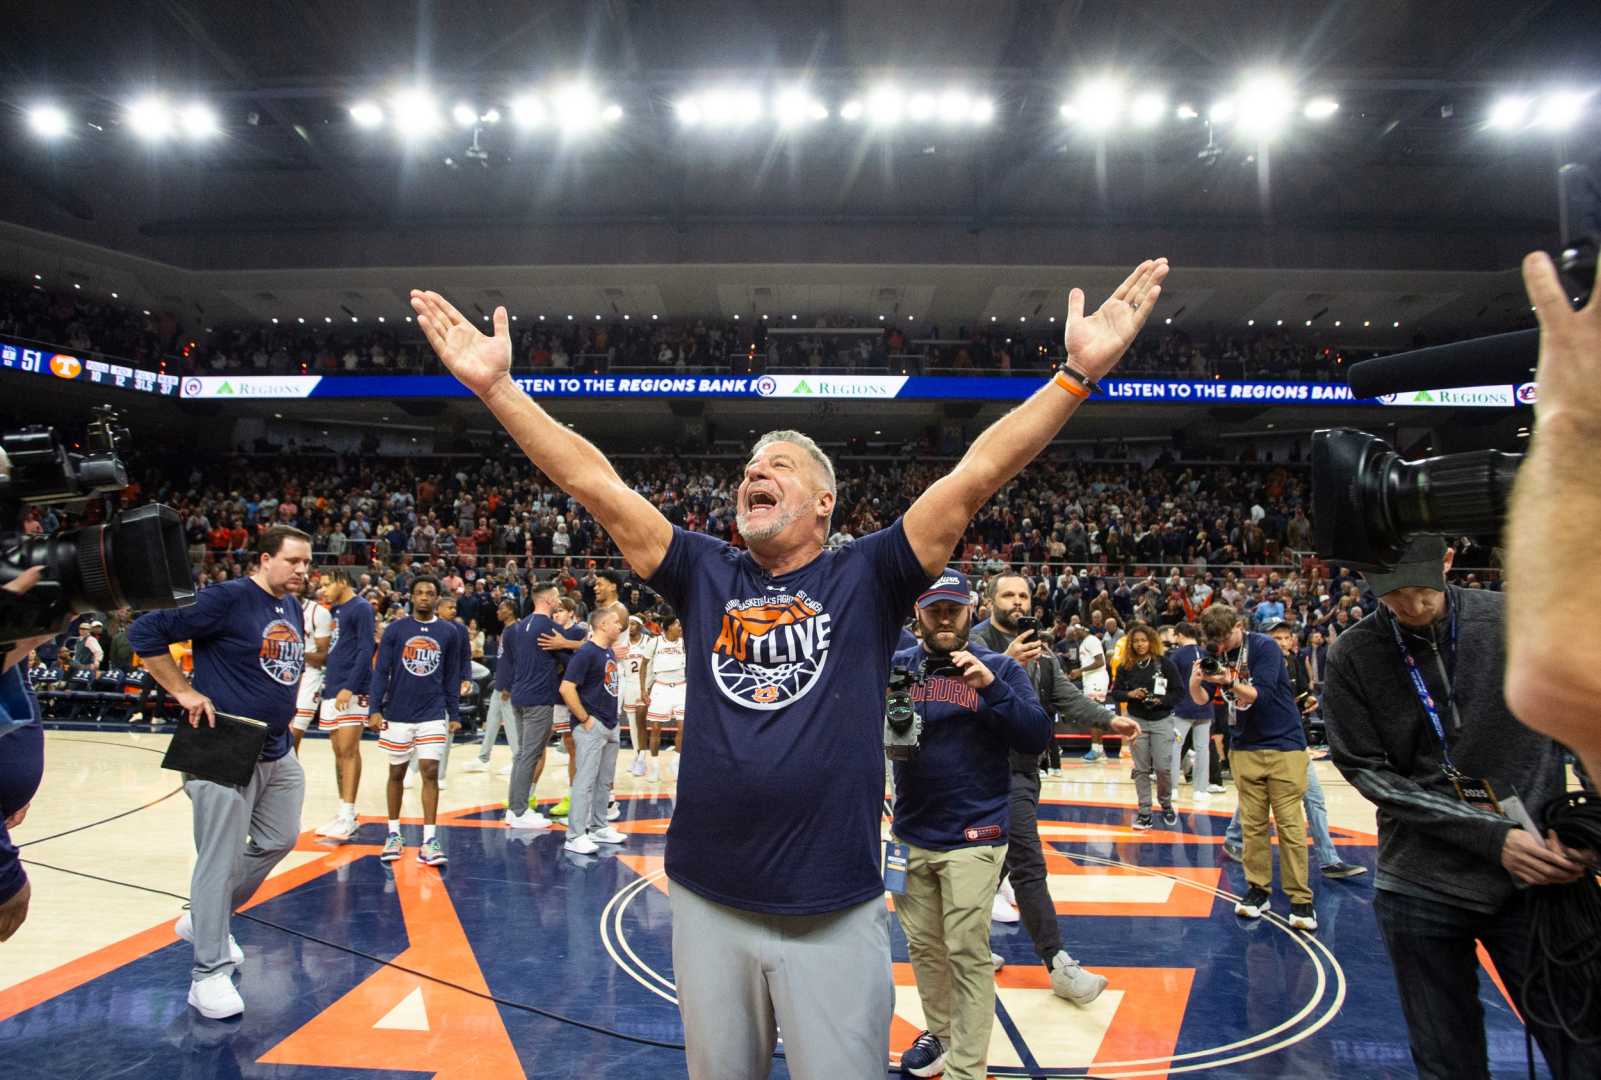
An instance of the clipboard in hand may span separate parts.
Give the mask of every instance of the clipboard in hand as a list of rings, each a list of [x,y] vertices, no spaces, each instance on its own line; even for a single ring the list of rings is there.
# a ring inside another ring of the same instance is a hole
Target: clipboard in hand
[[[203,723],[197,727],[191,726],[187,718],[181,719],[162,761],[162,767],[212,782],[243,787],[250,782],[268,736],[268,724],[254,719],[217,711],[215,728]]]

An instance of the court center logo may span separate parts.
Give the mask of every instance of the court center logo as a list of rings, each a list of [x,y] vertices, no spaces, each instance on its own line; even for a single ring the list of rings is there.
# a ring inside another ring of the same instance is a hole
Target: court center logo
[[[300,633],[287,620],[275,619],[262,630],[259,660],[262,670],[281,685],[294,685],[299,682],[304,666],[304,648]]]
[[[721,629],[711,654],[713,675],[721,694],[740,706],[766,711],[787,707],[806,695],[818,682],[829,653],[831,618],[820,602],[801,591],[794,594],[771,594],[741,601],[731,601],[725,608]]]
[[[413,676],[428,677],[438,670],[442,656],[442,648],[436,640],[428,636],[419,634],[408,639],[402,647],[401,658],[405,670]]]

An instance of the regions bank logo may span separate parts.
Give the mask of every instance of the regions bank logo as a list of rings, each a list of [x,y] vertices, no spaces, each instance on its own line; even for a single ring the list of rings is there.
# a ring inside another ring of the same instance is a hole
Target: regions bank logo
[[[739,706],[767,711],[781,709],[803,698],[818,682],[829,653],[831,618],[819,602],[800,591],[793,595],[772,595],[741,601],[732,601],[726,606],[719,635],[711,653],[713,676],[721,693]]]
[[[436,672],[440,666],[442,651],[438,641],[425,635],[415,635],[407,640],[402,647],[401,661],[406,671],[416,677],[427,677]]]
[[[65,354],[55,354],[50,357],[49,366],[53,374],[62,379],[75,379],[83,372],[83,364],[78,358]]]
[[[279,619],[268,624],[262,631],[258,657],[261,668],[275,681],[285,686],[297,684],[302,674],[304,663],[304,648],[301,636],[295,627],[285,620]]]

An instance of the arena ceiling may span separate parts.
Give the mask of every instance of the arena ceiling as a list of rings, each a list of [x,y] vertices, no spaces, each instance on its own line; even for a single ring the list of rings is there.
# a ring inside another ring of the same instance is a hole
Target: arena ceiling
[[[1062,271],[1090,267],[1090,287],[1147,253],[1214,274],[1174,280],[1171,304],[1219,321],[1325,315],[1393,322],[1505,321],[1518,307],[1516,281],[1505,273],[1525,249],[1557,242],[1554,166],[1595,138],[1595,117],[1562,142],[1485,131],[1490,100],[1512,90],[1601,83],[1601,4],[1424,0],[1265,5],[1255,0],[1138,3],[888,0],[753,5],[725,0],[408,4],[385,0],[295,0],[267,5],[164,0],[134,7],[69,2],[8,26],[0,204],[0,269],[21,277],[34,264],[107,283],[120,273],[147,303],[173,294],[222,319],[392,308],[421,266],[477,304],[498,292],[524,313],[751,314],[763,306],[833,314],[1020,318],[1046,309],[1033,293],[1076,282]],[[880,78],[908,86],[962,85],[992,96],[996,117],[981,128],[868,130],[831,121],[792,138],[765,126],[725,139],[681,127],[673,102],[702,85],[805,83],[833,105]],[[1210,157],[1204,121],[1092,138],[1063,123],[1057,108],[1087,74],[1114,68],[1176,100],[1206,102],[1264,63],[1289,73],[1301,93],[1337,97],[1341,110],[1320,126],[1301,125],[1269,148],[1219,132]],[[423,80],[448,101],[504,102],[519,89],[581,76],[624,111],[619,123],[584,140],[514,135],[509,124],[482,131],[487,164],[462,157],[469,134],[455,129],[412,149],[350,123],[350,103]],[[204,146],[145,146],[120,129],[129,96],[153,87],[214,102],[224,133]],[[71,137],[48,145],[28,133],[21,110],[48,95],[82,122]]]

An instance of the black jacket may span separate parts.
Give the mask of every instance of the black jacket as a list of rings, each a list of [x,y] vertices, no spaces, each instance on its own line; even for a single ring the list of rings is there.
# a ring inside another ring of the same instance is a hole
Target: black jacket
[[[1047,647],[1036,661],[1024,666],[1047,713],[1082,730],[1107,730],[1111,715],[1105,708],[1085,696],[1062,671],[1059,658]],[[993,651],[1003,653],[1016,636],[1005,633],[990,619],[973,628],[971,636]],[[1011,758],[1012,769],[1026,773],[1038,772],[1038,757],[1012,753]]]

